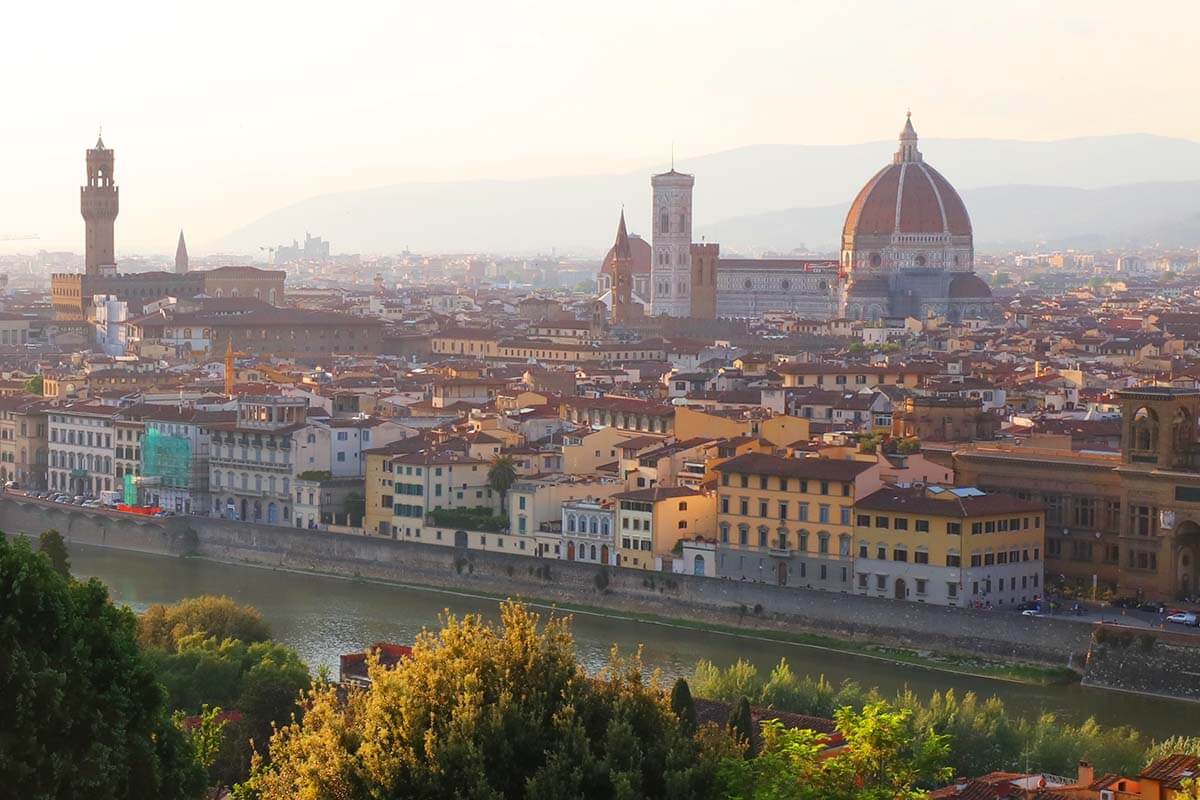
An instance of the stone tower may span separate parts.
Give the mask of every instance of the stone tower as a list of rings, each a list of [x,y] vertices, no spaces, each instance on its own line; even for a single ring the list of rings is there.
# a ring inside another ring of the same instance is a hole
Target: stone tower
[[[690,289],[691,293],[691,307],[690,316],[697,319],[716,319],[718,269],[719,261],[719,243],[699,243],[692,244],[690,249],[691,267]]]
[[[613,250],[612,273],[612,284],[611,323],[616,326],[627,325],[633,314],[632,288],[633,280],[633,255],[622,209]]]
[[[175,258],[175,273],[182,274],[187,272],[189,268],[189,259],[183,231],[181,230],[179,236]]]
[[[691,311],[691,285],[690,256],[692,228],[692,202],[695,176],[678,172],[673,168],[668,172],[652,176],[651,181],[653,197],[651,287],[651,308],[654,315],[680,317],[688,317]]]
[[[85,221],[85,271],[87,275],[99,275],[102,271],[115,270],[114,225],[119,209],[119,191],[114,181],[114,151],[105,147],[102,138],[98,138],[95,147],[86,151],[87,184],[81,188],[81,213]]]

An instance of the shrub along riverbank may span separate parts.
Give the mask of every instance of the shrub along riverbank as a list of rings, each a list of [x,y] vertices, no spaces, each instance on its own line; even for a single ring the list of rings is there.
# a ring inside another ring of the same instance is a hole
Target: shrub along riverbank
[[[1171,740],[1159,745],[1139,735],[1137,730],[1124,726],[1105,728],[1090,719],[1076,726],[1047,713],[1029,719],[1009,713],[1000,699],[947,691],[923,700],[907,690],[890,699],[882,698],[877,690],[848,681],[834,685],[824,677],[798,676],[783,659],[769,675],[764,676],[751,664],[742,660],[725,669],[700,660],[690,683],[694,696],[736,704],[744,696],[752,704],[790,712],[832,719],[839,708],[860,709],[886,699],[897,709],[909,711],[914,730],[930,730],[950,737],[948,764],[956,775],[976,776],[999,770],[1027,770],[1072,775],[1080,758],[1092,760],[1098,773],[1110,771],[1132,776],[1158,754],[1200,749],[1200,740]]]

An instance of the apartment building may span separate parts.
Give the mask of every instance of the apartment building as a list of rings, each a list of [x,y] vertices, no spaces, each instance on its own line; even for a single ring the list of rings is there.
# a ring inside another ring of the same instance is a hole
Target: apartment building
[[[944,605],[1011,605],[1036,599],[1042,594],[1045,513],[1041,504],[1001,494],[989,494],[972,487],[886,487],[861,499],[855,506],[857,547],[855,590],[860,594]]]
[[[422,539],[427,515],[436,509],[470,508],[482,507],[500,511],[500,496],[487,485],[489,463],[455,450],[431,448],[414,453],[391,457],[391,467],[394,478],[394,497],[392,507],[392,519],[386,529],[380,528],[380,534],[408,538]],[[367,502],[371,504],[373,487],[368,487]]]
[[[357,416],[349,418],[309,419],[306,428],[293,437],[293,460],[298,474],[309,472],[328,472],[333,478],[363,476],[366,470],[366,451],[376,447],[380,447],[415,434],[415,430],[394,421],[373,417]]]
[[[47,423],[46,409],[50,406],[46,401],[28,397],[15,396],[0,398],[0,485],[9,481],[15,481],[19,487],[27,489],[42,489],[46,487],[48,456]]]
[[[673,551],[677,544],[685,540],[711,536],[716,504],[716,494],[684,487],[660,487],[618,493],[612,497],[616,503],[617,565],[627,568],[660,571],[672,571]]]
[[[79,403],[48,410],[48,488],[69,494],[98,496],[100,491],[114,489],[114,430],[118,411],[117,407],[85,403]]]
[[[858,460],[821,458],[785,458],[769,454],[747,453],[719,464],[715,470],[720,476],[718,491],[716,572],[720,577],[840,591],[851,591],[853,569],[853,508],[858,491],[857,482],[880,468],[877,462]]]
[[[234,421],[211,425],[210,486],[213,514],[241,520],[286,525],[290,522],[292,501],[291,486],[295,472],[293,458],[293,436],[307,426],[308,400],[304,398],[269,395],[239,397]]]

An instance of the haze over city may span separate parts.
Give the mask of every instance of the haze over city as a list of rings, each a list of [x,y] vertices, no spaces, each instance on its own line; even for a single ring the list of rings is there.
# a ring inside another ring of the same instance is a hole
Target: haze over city
[[[4,10],[4,191],[0,193],[0,797],[203,800],[1200,800],[1200,182],[1195,3],[1086,2],[398,3],[111,3],[70,8],[28,4]]]
[[[667,166],[673,142],[679,160],[759,144],[837,145],[888,141],[909,107],[925,137],[1044,140],[1141,132],[1193,140],[1200,138],[1200,107],[1184,100],[1196,89],[1189,32],[1200,27],[1200,10],[1189,2],[1155,4],[1152,14],[1120,2],[1011,3],[985,7],[953,2],[906,5],[887,3],[612,3],[586,11],[557,3],[439,4],[354,3],[334,14],[324,4],[210,4],[203,11],[145,3],[80,5],[77,23],[63,26],[60,9],[25,3],[8,10],[4,27],[13,34],[0,59],[8,80],[0,132],[6,145],[6,191],[0,201],[1,234],[39,234],[41,247],[66,248],[78,237],[72,195],[60,187],[79,183],[78,155],[103,124],[107,140],[120,148],[119,168],[127,194],[119,224],[124,251],[167,252],[181,226],[198,254],[220,245],[228,234],[282,207],[320,194],[415,182],[619,174]],[[583,245],[543,232],[544,246]],[[808,202],[800,185],[791,208],[833,201]],[[848,188],[870,173],[843,176]],[[19,249],[20,243],[0,242],[4,252]],[[607,206],[631,201],[613,194]]]

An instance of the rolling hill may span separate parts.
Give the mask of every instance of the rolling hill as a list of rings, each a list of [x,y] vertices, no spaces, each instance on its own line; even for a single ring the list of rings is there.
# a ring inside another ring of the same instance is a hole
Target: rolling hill
[[[982,139],[921,140],[924,156],[961,190],[973,218],[980,247],[1112,240],[1139,242],[1165,236],[1183,243],[1196,239],[1195,215],[1200,213],[1200,142],[1142,134],[1038,142]],[[286,242],[308,230],[324,235],[341,252],[464,251],[602,253],[611,241],[619,208],[624,204],[632,233],[643,230],[649,215],[649,175],[664,168],[661,164],[621,175],[547,178],[523,181],[475,181],[403,184],[314,197],[274,211],[212,244],[212,249],[249,252],[265,241]],[[696,174],[695,232],[742,250],[834,247],[839,234],[844,210],[859,187],[890,158],[895,142],[884,141],[844,146],[756,145],[680,161],[676,168]]]

